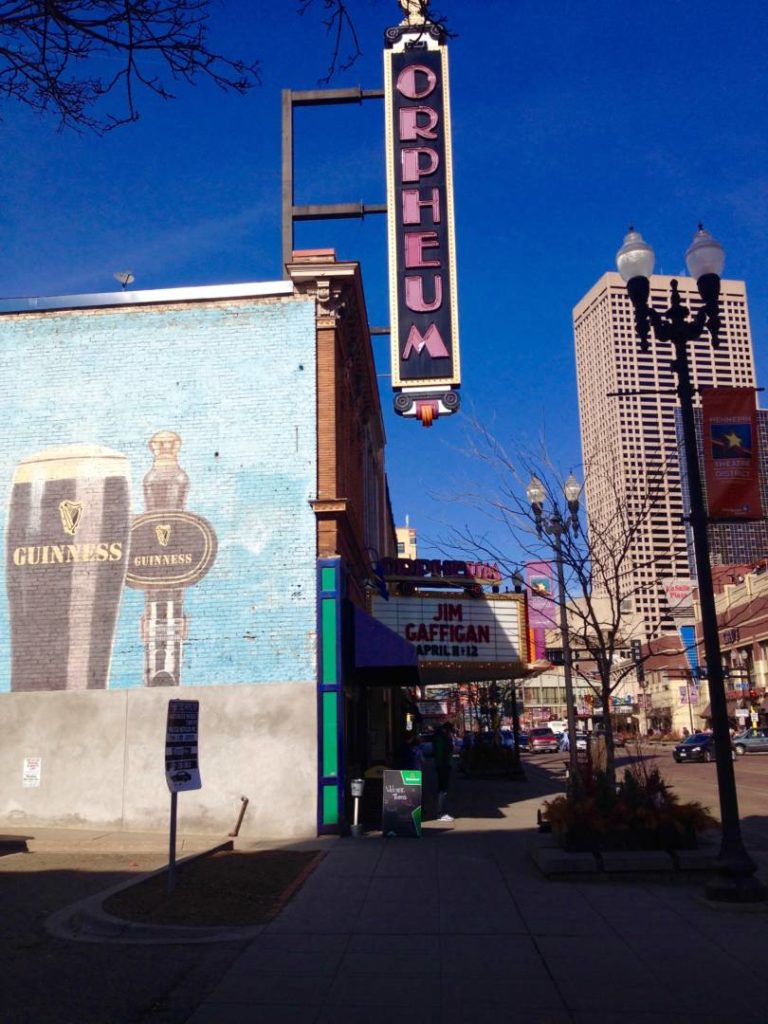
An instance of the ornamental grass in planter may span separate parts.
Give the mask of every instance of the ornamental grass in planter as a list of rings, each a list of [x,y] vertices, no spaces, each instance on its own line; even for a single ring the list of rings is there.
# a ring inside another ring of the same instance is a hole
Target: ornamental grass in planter
[[[557,840],[565,849],[576,851],[623,850],[671,850],[696,848],[698,835],[719,825],[708,809],[698,802],[681,802],[664,780],[656,767],[649,770],[641,761],[625,769],[622,782],[612,786],[608,773],[601,771],[593,772],[588,764],[570,780],[567,794],[545,802],[542,818],[549,823]]]

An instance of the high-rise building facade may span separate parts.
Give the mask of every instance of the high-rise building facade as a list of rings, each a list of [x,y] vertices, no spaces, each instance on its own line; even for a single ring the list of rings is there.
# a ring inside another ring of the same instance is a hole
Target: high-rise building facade
[[[405,526],[400,527],[396,527],[397,546],[398,558],[412,559],[417,558],[417,537],[416,530],[410,527],[409,518],[406,514]]]
[[[628,522],[638,524],[630,539],[631,572],[627,582],[627,612],[638,615],[647,638],[676,628],[660,581],[691,575],[686,538],[675,410],[678,405],[671,343],[651,341],[649,351],[641,352],[635,331],[633,307],[619,273],[605,273],[574,308],[573,314],[581,436],[585,468],[585,497],[589,515],[604,522],[618,500],[626,511]],[[721,290],[721,345],[713,349],[708,336],[688,346],[693,387],[755,387],[755,376],[745,283],[723,279]],[[669,306],[671,276],[653,275],[649,301],[660,312]],[[693,312],[702,305],[694,279],[677,277],[681,298]],[[651,509],[644,512],[650,492],[657,493]]]

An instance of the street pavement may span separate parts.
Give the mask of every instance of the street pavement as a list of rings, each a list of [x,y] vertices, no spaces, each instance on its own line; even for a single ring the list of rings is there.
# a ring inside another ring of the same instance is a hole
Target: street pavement
[[[129,876],[128,856],[145,871],[152,856],[162,864],[163,840],[114,833],[101,837],[105,872],[45,879],[30,869],[26,899],[42,886],[49,894],[20,932],[37,945],[15,949],[8,959],[8,925],[4,926],[2,948],[12,985],[0,989],[0,1024],[304,1024],[391,1024],[449,1024],[511,1021],[535,1024],[720,1024],[766,1020],[760,976],[768,932],[768,904],[742,909],[707,903],[703,877],[656,875],[544,878],[529,855],[539,840],[535,817],[545,798],[562,790],[561,757],[525,759],[528,781],[453,778],[451,799],[455,823],[427,822],[421,839],[384,839],[378,832],[361,837],[310,841],[327,856],[278,918],[235,942],[153,945],[65,941],[42,933],[43,909],[54,911]],[[92,857],[96,835],[67,833],[60,838]],[[750,848],[768,882],[768,842]],[[183,837],[187,853],[211,841],[211,837]],[[0,857],[0,887],[9,863],[30,855]],[[24,910],[12,900],[11,917],[19,925]],[[427,773],[426,811],[432,807],[432,779]]]

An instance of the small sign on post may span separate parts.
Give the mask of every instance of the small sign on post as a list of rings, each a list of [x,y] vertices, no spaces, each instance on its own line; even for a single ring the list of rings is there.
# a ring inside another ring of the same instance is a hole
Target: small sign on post
[[[201,789],[201,783],[198,758],[198,735],[199,701],[173,699],[169,701],[166,733],[165,762],[166,780],[171,794],[183,791]]]
[[[166,781],[171,794],[169,861],[167,891],[172,893],[175,883],[176,824],[177,822],[177,794],[181,791],[196,790],[201,788],[198,755],[198,739],[199,701],[172,699],[168,705],[165,750],[165,767]]]

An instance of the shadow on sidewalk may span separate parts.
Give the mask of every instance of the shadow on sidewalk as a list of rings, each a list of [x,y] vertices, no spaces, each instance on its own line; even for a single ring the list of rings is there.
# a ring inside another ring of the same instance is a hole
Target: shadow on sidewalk
[[[447,804],[448,812],[457,819],[481,819],[500,822],[506,817],[504,810],[515,804],[538,798],[542,800],[563,792],[565,787],[565,770],[562,756],[553,757],[540,761],[522,760],[526,779],[518,780],[498,775],[485,776],[477,775],[467,776],[456,768],[452,773]],[[430,765],[424,770],[424,783],[422,803],[424,821],[434,821],[437,816],[437,791],[436,774]]]

